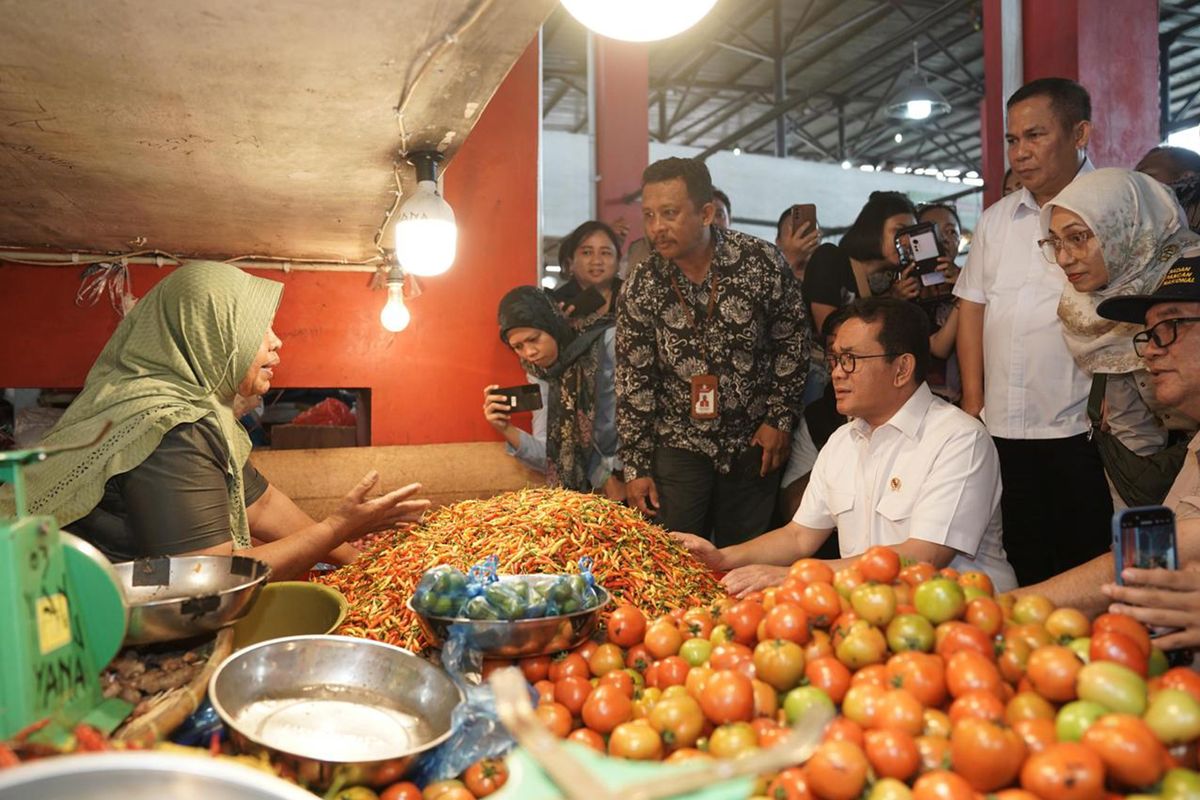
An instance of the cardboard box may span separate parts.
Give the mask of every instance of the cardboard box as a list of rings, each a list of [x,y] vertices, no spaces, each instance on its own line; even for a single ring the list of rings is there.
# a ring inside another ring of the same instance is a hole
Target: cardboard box
[[[281,424],[272,426],[270,432],[272,449],[301,449],[324,448],[353,447],[357,445],[357,426],[328,426]]]

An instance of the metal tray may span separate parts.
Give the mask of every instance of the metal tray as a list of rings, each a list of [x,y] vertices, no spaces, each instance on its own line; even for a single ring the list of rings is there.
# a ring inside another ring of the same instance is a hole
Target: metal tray
[[[114,565],[130,610],[129,624],[125,639],[127,645],[178,640],[213,632],[233,623],[247,613],[270,575],[270,568],[263,562],[240,556],[182,556],[148,558]]]
[[[440,646],[449,638],[452,626],[456,626],[465,633],[468,645],[481,651],[485,658],[516,658],[550,654],[575,647],[583,643],[594,631],[601,611],[611,602],[611,596],[603,587],[596,585],[599,603],[591,608],[565,615],[511,621],[440,617],[421,613],[412,607],[411,597],[406,604],[417,616],[422,629],[435,646]],[[531,583],[548,582],[558,576],[551,575],[515,575],[502,577],[522,578]]]

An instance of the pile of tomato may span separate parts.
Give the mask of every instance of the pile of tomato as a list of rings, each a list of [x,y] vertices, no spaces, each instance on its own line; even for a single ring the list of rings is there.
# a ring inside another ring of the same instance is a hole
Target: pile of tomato
[[[836,574],[824,561],[796,561],[783,584],[745,598],[678,610],[652,621],[633,605],[618,606],[609,617],[605,642],[589,642],[572,652],[516,661],[538,694],[537,716],[556,735],[619,758],[672,761],[734,757],[778,742],[813,707],[838,710],[817,751],[806,763],[762,779],[756,792],[767,797],[824,800],[973,800],[992,794],[999,800],[1089,800],[1129,794],[1153,794],[1172,800],[1200,797],[1200,776],[1195,772],[1200,724],[1200,676],[1184,667],[1170,668],[1143,625],[1124,615],[1104,614],[1094,619],[1036,596],[995,596],[988,576],[902,562],[890,548],[874,548]],[[493,662],[484,671],[510,663]]]

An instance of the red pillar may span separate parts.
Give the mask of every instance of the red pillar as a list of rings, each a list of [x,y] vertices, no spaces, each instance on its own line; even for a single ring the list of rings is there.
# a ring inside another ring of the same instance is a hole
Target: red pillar
[[[985,96],[980,106],[982,169],[982,177],[985,182],[984,197],[986,207],[1002,197],[1002,186],[1006,163],[1004,136],[1005,128],[1003,70],[1003,32],[1001,0],[985,0],[983,5],[984,77]]]
[[[646,44],[617,41],[596,35],[594,39],[594,80],[596,195],[596,214],[599,219],[611,223],[622,216],[630,228],[627,242],[642,237],[640,201],[624,199],[640,191],[642,173],[648,163],[649,134],[648,107],[648,50]]]
[[[1092,99],[1094,129],[1088,151],[1095,165],[1132,167],[1148,149],[1159,142],[1158,75],[1158,0],[1122,0],[1118,10],[1108,0],[1022,0],[1023,81],[1046,77],[1063,77],[1077,80],[1087,88]],[[984,175],[990,186],[1003,172],[1003,130],[994,124],[1007,99],[999,85],[1000,55],[1000,0],[984,0],[985,91],[983,130],[985,160]],[[996,199],[989,191],[986,199]]]

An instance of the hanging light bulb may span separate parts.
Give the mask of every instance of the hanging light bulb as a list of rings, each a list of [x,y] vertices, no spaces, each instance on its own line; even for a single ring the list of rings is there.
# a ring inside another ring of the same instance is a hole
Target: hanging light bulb
[[[928,85],[919,65],[917,43],[913,41],[913,69],[907,85],[890,100],[887,106],[887,113],[893,118],[917,121],[923,121],[935,116],[940,116],[951,112],[951,106],[942,95]]]
[[[421,276],[440,275],[449,269],[455,259],[457,230],[453,210],[438,192],[436,170],[442,158],[441,153],[426,151],[413,154],[409,161],[417,170],[417,190],[399,209],[395,230],[396,258],[406,273]]]
[[[699,22],[715,6],[716,0],[562,0],[562,4],[570,14],[593,32],[614,39],[638,42],[656,41],[677,35]]]
[[[408,325],[411,320],[411,314],[405,305],[403,296],[404,280],[403,272],[394,265],[389,271],[386,279],[388,299],[381,311],[380,316],[381,325],[387,330],[393,333],[403,331]]]

